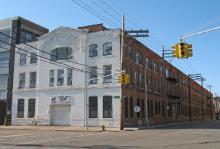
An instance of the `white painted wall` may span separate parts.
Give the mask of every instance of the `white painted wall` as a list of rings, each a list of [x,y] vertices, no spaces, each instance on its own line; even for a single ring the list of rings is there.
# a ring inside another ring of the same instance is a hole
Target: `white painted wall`
[[[85,98],[84,94],[85,80],[85,74],[77,71],[73,71],[73,86],[67,86],[66,68],[64,68],[64,80],[65,84],[61,87],[56,86],[56,70],[55,73],[55,87],[49,87],[49,70],[62,68],[60,66],[56,66],[39,60],[37,64],[30,64],[29,58],[26,59],[28,64],[21,66],[19,65],[20,55],[16,54],[15,59],[14,84],[12,109],[12,125],[28,125],[32,124],[33,118],[27,118],[28,104],[28,98],[36,98],[36,115],[39,125],[49,125],[49,109],[51,97],[60,95],[73,97],[71,104],[71,124],[74,126],[85,126]],[[62,27],[61,27],[39,38],[39,41],[29,43],[33,46],[50,53],[51,50],[61,46],[67,46],[73,48],[73,57],[72,61],[92,66],[95,65],[102,68],[104,64],[112,64],[113,73],[120,69],[120,30],[112,30],[90,33],[83,31]],[[88,124],[91,126],[105,125],[109,127],[119,127],[120,117],[120,98],[114,98],[114,96],[120,96],[120,86],[115,79],[117,79],[117,76],[113,76],[113,83],[107,84],[103,84],[102,77],[96,85],[88,85],[88,97],[93,95],[98,96],[98,118],[89,120]],[[113,96],[113,118],[109,119],[102,118],[103,98],[104,95],[109,95]],[[17,112],[17,100],[21,98],[25,99],[25,114],[24,118],[16,118]],[[98,43],[98,57],[92,58],[86,57],[85,51],[88,51],[88,46],[93,43]],[[113,47],[113,52],[112,56],[103,57],[103,43],[112,41]],[[34,89],[29,89],[29,73],[36,70],[37,74],[37,87]],[[26,89],[18,89],[19,75],[22,71],[26,73]],[[71,62],[61,61],[62,62],[78,68],[84,69],[84,66],[80,66],[72,63]],[[31,48],[21,44],[18,46],[29,51],[37,51]],[[42,56],[50,58],[50,56],[41,52],[37,52]],[[98,73],[103,73],[104,70],[100,69]]]

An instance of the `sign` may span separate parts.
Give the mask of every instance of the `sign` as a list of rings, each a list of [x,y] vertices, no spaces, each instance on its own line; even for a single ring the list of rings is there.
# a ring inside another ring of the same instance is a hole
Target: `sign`
[[[71,97],[69,96],[53,96],[55,97],[51,97],[51,104],[70,104]]]
[[[115,99],[119,99],[121,97],[119,96],[114,96]]]
[[[135,113],[140,112],[140,107],[139,106],[135,106],[133,110],[135,111],[133,112],[137,112]]]

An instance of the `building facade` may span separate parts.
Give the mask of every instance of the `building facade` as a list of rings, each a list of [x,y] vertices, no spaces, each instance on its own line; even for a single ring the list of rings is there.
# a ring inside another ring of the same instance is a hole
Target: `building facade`
[[[215,118],[218,119],[220,119],[220,97],[216,96],[216,98],[215,96],[213,102],[214,108]]]
[[[16,54],[15,61],[13,105],[13,125],[29,125],[34,123],[40,125],[65,125],[84,126],[88,123],[88,126],[96,126],[105,125],[111,127],[119,127],[120,99],[120,84],[116,81],[118,76],[111,76],[112,73],[117,73],[120,69],[120,64],[118,63],[120,59],[120,30],[102,30],[98,32],[91,32],[88,30],[78,29],[74,29],[63,27],[61,27],[43,36],[38,38],[38,41],[30,43],[33,47],[44,50],[44,53],[22,44],[18,45],[18,47],[30,51],[29,53]],[[49,59],[49,62],[45,62],[42,57]],[[33,57],[36,58],[33,64]],[[59,64],[60,66],[55,65],[51,63]],[[104,78],[103,75],[109,75]],[[18,51],[22,52],[21,50],[17,49]],[[85,89],[87,84],[87,91]],[[88,119],[85,118],[87,114]]]
[[[14,60],[14,49],[15,49],[14,45],[19,43],[28,42],[36,40],[36,37],[38,37],[48,32],[48,29],[47,29],[27,20],[23,18],[19,17],[15,17],[6,19],[0,21],[0,33],[1,31],[0,38],[0,124],[2,124],[6,122],[10,125],[11,119],[11,104],[12,96],[13,82]],[[6,113],[7,115],[7,121],[6,120]]]
[[[16,50],[22,53],[15,55],[15,63],[12,112],[12,120],[13,125],[29,125],[33,124],[42,125],[59,125],[88,126],[97,126],[104,125],[108,127],[133,126],[144,126],[148,123],[153,124],[211,119],[212,94],[200,86],[197,82],[190,80],[188,76],[182,72],[137,40],[126,34],[123,54],[122,67],[131,79],[129,84],[122,85],[117,81],[121,67],[120,60],[121,34],[120,29],[107,29],[101,24],[74,29],[61,27],[41,37],[39,37],[37,41],[29,43],[33,48],[20,44]],[[30,53],[22,52],[21,48],[30,51]]]

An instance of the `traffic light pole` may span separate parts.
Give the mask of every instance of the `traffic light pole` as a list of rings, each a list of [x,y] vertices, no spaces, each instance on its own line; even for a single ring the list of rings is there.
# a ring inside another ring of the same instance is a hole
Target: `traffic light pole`
[[[124,49],[124,29],[125,25],[124,22],[125,24],[124,19],[124,13],[122,16],[122,23],[121,36],[121,40],[120,55],[120,62],[121,66],[120,64],[121,72],[123,69],[123,55],[124,51],[123,53]],[[121,98],[120,96],[121,102],[120,101],[121,105],[120,120],[120,130],[123,130],[124,128],[124,102],[123,91],[122,93],[123,89],[123,85],[121,83]]]

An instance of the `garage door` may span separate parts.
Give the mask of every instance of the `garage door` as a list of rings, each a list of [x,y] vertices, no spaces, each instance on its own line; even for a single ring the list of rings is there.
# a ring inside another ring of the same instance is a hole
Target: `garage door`
[[[53,125],[70,125],[71,115],[71,105],[51,105],[50,108],[50,124]]]

